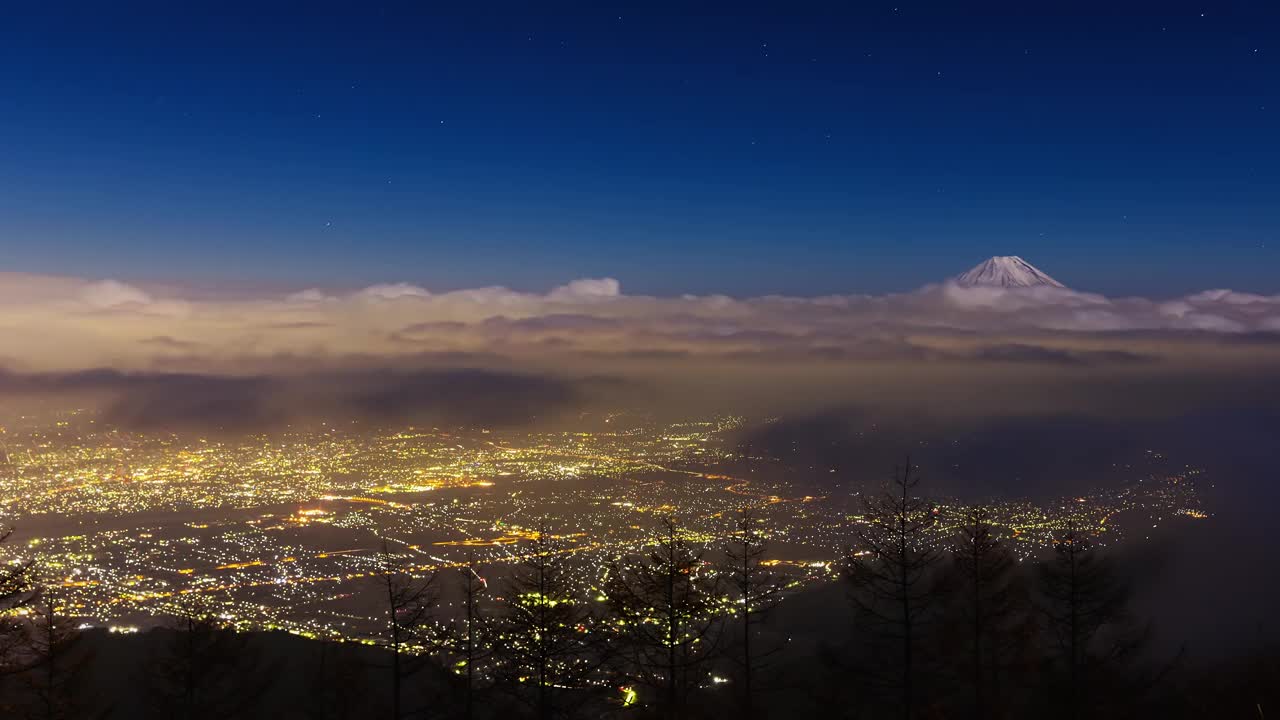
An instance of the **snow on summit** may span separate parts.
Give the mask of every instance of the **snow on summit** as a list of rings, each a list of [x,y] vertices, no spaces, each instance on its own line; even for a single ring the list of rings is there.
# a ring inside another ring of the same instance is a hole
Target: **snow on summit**
[[[1064,285],[1018,256],[997,256],[989,259],[953,279],[956,284],[963,287],[991,287],[1012,288],[1046,286],[1065,288]]]

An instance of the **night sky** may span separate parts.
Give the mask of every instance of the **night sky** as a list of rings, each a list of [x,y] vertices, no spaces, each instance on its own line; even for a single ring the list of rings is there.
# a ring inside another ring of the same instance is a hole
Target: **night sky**
[[[79,8],[6,7],[0,37],[0,270],[231,285],[355,287],[404,280],[436,290],[498,284],[538,292],[576,277],[616,276],[628,293],[814,294],[907,290],[958,272],[993,254],[1020,254],[1073,287],[1113,294],[1170,295],[1213,287],[1272,293],[1280,289],[1280,11],[1278,3],[904,3],[495,3],[203,4],[86,3]]]

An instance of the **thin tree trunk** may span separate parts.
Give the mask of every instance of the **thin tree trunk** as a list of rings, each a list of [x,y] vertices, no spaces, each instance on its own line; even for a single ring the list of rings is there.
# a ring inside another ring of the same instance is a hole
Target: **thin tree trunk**
[[[667,715],[671,720],[675,720],[679,715],[677,711],[677,658],[676,645],[678,638],[678,619],[676,615],[675,584],[676,580],[675,576],[674,531],[669,529],[667,587],[668,641],[668,706]]]
[[[401,716],[401,680],[400,657],[400,642],[398,620],[396,616],[397,604],[392,580],[389,574],[386,579],[389,605],[389,618],[390,642],[392,653],[392,720],[399,720]]]
[[[747,541],[744,535],[743,562],[743,588],[744,610],[743,614],[744,626],[743,646],[744,650],[744,720],[754,720],[752,681],[751,628],[751,568],[751,558],[746,545]]]
[[[903,621],[903,649],[904,653],[903,674],[903,720],[912,720],[912,674],[912,616],[910,604],[910,586],[906,522],[906,510],[909,492],[905,481],[902,485],[902,502],[899,513],[899,550]],[[910,473],[910,461],[908,461],[906,472]]]
[[[1069,714],[1070,720],[1076,720],[1078,712],[1077,684],[1078,642],[1078,592],[1076,570],[1076,540],[1073,536],[1071,543],[1071,547],[1069,551],[1070,575],[1070,628],[1069,651],[1070,666],[1069,673]]]
[[[469,560],[466,576],[467,622],[466,682],[465,695],[465,720],[472,720],[474,709],[473,700],[474,680],[475,644],[474,629],[475,625],[474,570]]]
[[[55,643],[56,632],[55,628],[56,618],[56,611],[52,601],[50,601],[45,625],[46,661],[45,673],[46,681],[44,703],[48,720],[55,720],[54,698],[56,676],[57,650]]]
[[[184,695],[184,717],[189,718],[194,717],[195,671],[195,622],[193,618],[187,616],[186,621],[187,627],[186,638],[187,650]]]
[[[975,720],[981,720],[986,717],[984,697],[984,683],[982,641],[983,632],[981,562],[979,551],[978,540],[976,533],[971,548],[973,561],[972,566],[974,585],[974,646],[973,651],[975,692],[974,697],[975,709],[974,716]]]

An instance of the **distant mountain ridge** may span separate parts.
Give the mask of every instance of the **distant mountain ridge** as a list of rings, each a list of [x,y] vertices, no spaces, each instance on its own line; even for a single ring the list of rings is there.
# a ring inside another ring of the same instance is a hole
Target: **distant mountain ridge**
[[[981,263],[968,271],[953,278],[954,283],[963,287],[982,287],[1021,288],[1043,286],[1062,288],[1066,286],[1018,256],[995,256]]]

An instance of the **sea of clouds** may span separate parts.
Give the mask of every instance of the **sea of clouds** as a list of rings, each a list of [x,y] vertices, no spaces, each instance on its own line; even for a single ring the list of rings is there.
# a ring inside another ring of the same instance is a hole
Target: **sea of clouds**
[[[659,297],[626,294],[614,278],[578,279],[544,293],[517,292],[500,286],[437,292],[407,283],[381,284],[343,293],[315,288],[272,295],[217,295],[186,293],[179,286],[147,287],[117,281],[11,274],[0,275],[0,365],[23,372],[109,367],[125,370],[203,368],[225,363],[228,370],[284,356],[320,361],[346,357],[391,358],[427,354],[514,359],[712,357],[733,359],[916,360],[932,357],[986,361],[1039,361],[1057,364],[1119,362],[1157,355],[1162,344],[1193,341],[1200,346],[1268,345],[1271,334],[1280,334],[1280,297],[1214,290],[1172,299],[1117,298],[1053,287],[1013,288],[964,287],[946,282],[903,294],[733,298],[722,295]]]
[[[1013,288],[964,287],[949,281],[898,294],[735,298],[723,295],[660,297],[627,294],[615,278],[578,279],[540,294],[492,286],[437,292],[405,282],[340,291],[321,288],[244,292],[202,290],[178,285],[0,273],[0,401],[0,410],[32,396],[96,397],[116,422],[148,427],[177,426],[187,422],[266,426],[308,417],[371,417],[395,421],[434,420],[496,425],[595,409],[647,407],[679,412],[807,413],[834,406],[917,407],[936,413],[1074,412],[1105,400],[1125,411],[1174,403],[1265,401],[1280,363],[1280,297],[1215,290],[1172,299],[1117,298],[1053,287]]]

